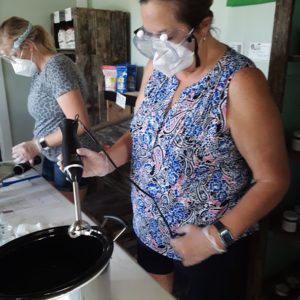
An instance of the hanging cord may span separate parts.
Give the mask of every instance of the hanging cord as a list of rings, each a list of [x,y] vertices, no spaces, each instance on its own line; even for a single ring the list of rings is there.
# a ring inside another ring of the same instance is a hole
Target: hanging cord
[[[181,235],[179,234],[174,234],[171,229],[165,217],[159,207],[154,197],[152,196],[147,192],[143,189],[134,181],[128,176],[124,175],[118,168],[114,162],[109,155],[102,146],[93,135],[77,117],[77,120],[82,127],[83,127],[85,131],[95,144],[100,147],[101,151],[103,152],[110,162],[115,168],[119,175],[120,175],[125,178],[130,182],[139,190],[147,196],[151,198],[152,199],[154,204],[166,226],[168,230],[171,237],[172,238],[174,238]]]

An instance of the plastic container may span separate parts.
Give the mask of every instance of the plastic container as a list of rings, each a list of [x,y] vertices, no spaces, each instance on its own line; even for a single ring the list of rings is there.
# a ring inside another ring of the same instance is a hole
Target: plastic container
[[[108,91],[116,91],[116,80],[117,74],[116,67],[111,65],[103,65],[102,67],[102,71],[104,76],[105,86],[105,90]]]
[[[117,92],[123,93],[128,92],[136,91],[137,72],[137,68],[136,65],[130,64],[118,64],[117,66],[116,64],[117,76]]]
[[[279,296],[281,298],[287,298],[289,296],[290,290],[289,286],[286,284],[284,283],[280,283],[275,286],[275,293],[277,296],[279,300]]]
[[[117,92],[122,93],[128,92],[127,77],[128,76],[127,69],[127,65],[125,64],[118,64],[120,65],[116,65],[117,77],[117,81],[116,88]]]
[[[127,87],[129,92],[136,91],[137,72],[137,68],[136,65],[128,64],[127,67]]]
[[[299,220],[299,216],[296,212],[291,210],[288,210],[283,212],[282,227],[283,230],[287,232],[296,232]]]

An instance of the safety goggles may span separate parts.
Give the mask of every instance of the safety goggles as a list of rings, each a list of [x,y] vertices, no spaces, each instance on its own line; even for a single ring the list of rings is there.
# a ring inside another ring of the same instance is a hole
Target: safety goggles
[[[31,23],[28,23],[28,25],[25,31],[14,41],[13,46],[11,50],[9,55],[5,54],[6,53],[2,50],[0,50],[0,58],[1,58],[8,62],[13,63],[15,62],[16,57],[16,53],[21,47],[21,46],[32,30],[33,27]]]
[[[188,33],[182,30],[169,30],[164,32],[156,33],[151,33],[147,31],[144,27],[140,27],[134,31],[133,43],[140,52],[142,54],[148,58],[153,59],[155,52],[165,47],[170,41],[174,45],[181,45],[187,41],[189,42],[192,40],[192,36],[195,29],[191,29]]]

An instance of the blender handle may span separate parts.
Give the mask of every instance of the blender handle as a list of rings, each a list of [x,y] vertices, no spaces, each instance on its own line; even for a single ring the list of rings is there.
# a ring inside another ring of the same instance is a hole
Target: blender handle
[[[102,229],[105,226],[108,220],[112,220],[116,221],[124,227],[116,234],[116,235],[113,239],[114,243],[128,227],[128,225],[124,219],[114,216],[110,215],[106,215],[102,217],[104,218],[104,220],[100,226]]]

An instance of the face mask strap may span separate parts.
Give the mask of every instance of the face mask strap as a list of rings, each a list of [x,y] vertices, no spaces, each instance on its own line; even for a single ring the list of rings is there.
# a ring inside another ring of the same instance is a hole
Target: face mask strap
[[[195,39],[194,33],[194,29],[193,27],[187,35],[186,39],[185,40],[190,43],[191,43],[193,39]]]
[[[200,58],[198,54],[198,44],[197,39],[194,34],[194,28],[192,28],[188,34],[187,33],[187,37],[179,44],[183,44],[186,40],[189,44],[190,43],[194,40],[195,42],[194,53],[195,57],[195,61],[196,67],[199,67],[201,63],[200,60]]]
[[[20,49],[20,48],[22,44],[29,35],[31,32],[33,27],[31,23],[29,22],[28,21],[28,25],[26,29],[18,38],[14,43],[13,46],[13,51],[15,54],[16,50]]]
[[[23,59],[22,58],[23,54],[22,56],[23,52],[23,50],[22,48],[19,59]]]

